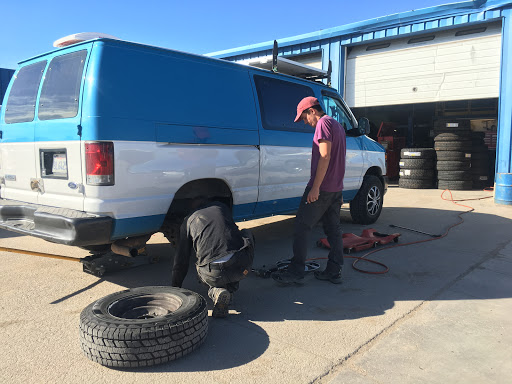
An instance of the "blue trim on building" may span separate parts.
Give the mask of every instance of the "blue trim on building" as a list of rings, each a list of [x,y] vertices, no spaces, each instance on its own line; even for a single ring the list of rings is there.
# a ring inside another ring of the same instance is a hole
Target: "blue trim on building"
[[[487,1],[469,1],[432,7],[404,12],[314,32],[277,40],[280,47],[280,54],[287,55],[291,46],[294,54],[304,53],[309,51],[320,42],[331,39],[338,39],[342,45],[348,45],[360,43],[366,43],[374,39],[395,38],[401,35],[408,35],[442,28],[459,27],[464,24],[491,21],[502,16],[500,9],[512,5],[511,0],[491,0]],[[268,50],[272,51],[273,41],[261,43],[210,53],[206,56],[221,58],[228,58],[232,60],[241,60],[249,58],[249,54],[258,53]],[[305,50],[294,45],[306,44]]]
[[[495,202],[503,204],[512,204],[512,104],[512,49],[510,45],[512,44],[512,9],[503,10],[502,39],[501,76],[500,83],[500,94],[498,118],[498,132],[496,164],[495,191]]]

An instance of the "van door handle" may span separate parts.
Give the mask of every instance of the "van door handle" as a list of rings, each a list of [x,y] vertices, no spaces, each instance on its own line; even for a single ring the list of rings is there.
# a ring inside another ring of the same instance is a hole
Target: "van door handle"
[[[0,130],[0,141],[3,137],[3,131]]]

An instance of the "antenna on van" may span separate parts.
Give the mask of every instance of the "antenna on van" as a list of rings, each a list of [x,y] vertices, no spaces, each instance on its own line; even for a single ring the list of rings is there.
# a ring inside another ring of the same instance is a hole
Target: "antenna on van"
[[[278,44],[276,40],[274,40],[272,56],[272,72],[277,73],[278,71],[277,66],[278,48]]]
[[[330,59],[328,64],[327,79],[327,84],[330,88],[331,84],[331,80],[332,68],[332,62]]]

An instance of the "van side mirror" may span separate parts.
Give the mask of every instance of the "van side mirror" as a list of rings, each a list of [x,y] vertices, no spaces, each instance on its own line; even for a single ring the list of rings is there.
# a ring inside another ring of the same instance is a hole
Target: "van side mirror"
[[[369,120],[365,117],[363,117],[359,119],[358,124],[358,128],[360,135],[369,135],[370,133],[370,125]]]

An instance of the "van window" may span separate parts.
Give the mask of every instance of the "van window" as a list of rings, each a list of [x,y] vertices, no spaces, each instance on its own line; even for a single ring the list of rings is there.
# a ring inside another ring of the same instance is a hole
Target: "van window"
[[[323,102],[326,110],[325,112],[330,116],[339,122],[345,129],[346,132],[354,128],[352,121],[345,111],[343,107],[341,102],[337,99],[324,94],[323,97]]]
[[[5,114],[5,123],[31,122],[34,118],[37,93],[39,88],[42,75],[47,63],[46,61],[41,61],[21,68],[15,77],[7,102]]]
[[[80,89],[84,65],[87,53],[86,49],[68,54],[55,57],[50,63],[46,74],[41,93],[39,104],[39,111],[38,116],[40,120],[59,119],[77,116],[78,110]]]
[[[308,96],[314,96],[313,90],[309,87],[290,82],[268,77],[256,75],[254,76],[261,113],[263,129],[308,132],[314,132],[313,128],[301,122],[293,123],[297,112],[297,106],[301,99]]]

